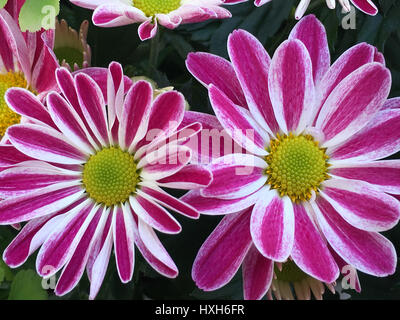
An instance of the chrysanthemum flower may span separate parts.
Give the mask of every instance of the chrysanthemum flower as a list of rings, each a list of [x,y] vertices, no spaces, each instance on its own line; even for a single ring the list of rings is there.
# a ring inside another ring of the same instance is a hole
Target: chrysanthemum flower
[[[348,49],[331,67],[326,35],[323,26],[314,16],[307,16],[298,23],[291,33],[289,39],[280,45],[271,59],[259,41],[243,30],[234,31],[228,39],[228,50],[232,63],[216,56],[205,53],[191,53],[187,60],[188,69],[199,81],[208,86],[210,100],[217,118],[227,133],[248,152],[228,154],[213,161],[209,166],[214,178],[208,188],[184,195],[184,200],[205,214],[226,214],[242,212],[233,216],[229,215],[200,249],[193,268],[193,277],[199,287],[205,290],[213,290],[226,284],[237,271],[253,244],[259,253],[257,262],[252,258],[253,272],[245,273],[245,298],[260,299],[267,291],[269,278],[263,274],[273,261],[284,262],[290,257],[302,271],[323,282],[332,283],[337,279],[340,269],[327,244],[349,265],[363,272],[380,277],[392,274],[396,267],[396,253],[392,243],[379,233],[393,227],[398,222],[400,214],[400,202],[389,194],[400,195],[400,160],[380,160],[400,150],[400,109],[387,107],[391,78],[382,56],[373,46],[363,43]],[[194,112],[187,112],[186,121],[199,117]],[[258,281],[251,281],[256,274]]]
[[[40,247],[36,262],[37,272],[44,277],[48,277],[63,269],[54,292],[60,296],[73,289],[86,269],[91,282],[90,299],[95,297],[104,278],[113,246],[120,280],[125,283],[132,279],[134,267],[135,245],[151,266],[161,274],[172,278],[177,276],[178,269],[156,235],[154,229],[164,233],[174,234],[181,231],[180,223],[164,208],[170,209],[191,218],[198,218],[198,213],[194,208],[169,195],[160,187],[189,189],[207,185],[211,179],[210,173],[204,168],[194,165],[187,165],[191,156],[190,149],[183,145],[190,136],[200,131],[202,125],[194,123],[178,129],[184,114],[185,103],[182,95],[175,91],[164,92],[154,100],[151,85],[145,81],[140,81],[132,85],[129,79],[124,78],[121,65],[112,62],[108,70],[108,76],[98,83],[85,73],[77,73],[74,78],[66,68],[57,69],[56,75],[60,93],[50,92],[47,96],[45,108],[35,96],[25,89],[12,88],[6,94],[6,99],[13,111],[29,119],[29,123],[19,124],[10,127],[7,133],[10,141],[17,152],[10,152],[11,146],[1,146],[0,153],[4,157],[16,158],[13,165],[2,169],[0,176],[0,196],[6,199],[0,202],[0,224],[11,224],[28,221],[26,225],[4,252],[3,259],[10,267],[18,267],[36,250]]]
[[[54,73],[59,64],[50,47],[52,40],[53,34],[52,30],[33,33],[27,33],[23,34],[19,28],[18,23],[10,14],[6,9],[0,9],[0,39],[1,43],[0,48],[0,138],[4,138],[4,135],[8,127],[20,121],[20,116],[12,111],[5,102],[4,95],[7,90],[12,87],[17,87],[26,88],[32,92],[39,95],[43,94],[55,86],[55,80]],[[16,14],[17,10],[12,4],[17,5],[13,0],[8,6],[9,10]]]
[[[107,0],[70,0],[70,2],[82,7],[94,10],[93,17],[93,23],[98,26],[103,27],[113,27],[135,23],[140,23],[138,31],[141,40],[146,40],[152,38],[157,34],[158,24],[170,29],[174,29],[182,24],[202,22],[211,19],[220,19],[232,17],[229,11],[220,6],[224,4],[222,0],[116,0],[111,3]]]
[[[377,14],[378,10],[374,3],[370,0],[338,0],[342,7],[345,12],[350,12],[351,10],[350,2],[357,8],[363,12],[369,15],[373,16]],[[312,0],[300,0],[300,1],[296,9],[295,15],[296,19],[300,19],[306,11],[311,1]],[[336,5],[336,0],[326,0],[327,5],[330,9],[334,9]],[[254,3],[257,6],[261,6],[271,1],[272,0],[255,0]],[[247,1],[248,0],[223,0],[227,4],[235,4]]]
[[[91,61],[91,49],[87,42],[87,38],[89,22],[85,19],[80,25],[79,33],[67,25],[69,24],[63,19],[60,21],[56,21],[55,29],[54,46],[53,50],[60,62],[60,64],[70,70],[77,70],[81,68],[86,68],[90,67]]]

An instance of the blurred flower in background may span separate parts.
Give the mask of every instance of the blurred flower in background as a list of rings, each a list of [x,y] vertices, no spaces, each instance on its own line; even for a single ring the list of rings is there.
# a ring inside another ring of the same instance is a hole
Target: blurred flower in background
[[[61,65],[72,71],[73,70],[90,67],[91,61],[91,49],[87,42],[87,38],[89,22],[86,20],[83,21],[78,32],[70,27],[66,21],[63,19],[60,21],[56,21],[54,44],[54,52],[60,62]]]
[[[140,23],[138,31],[141,40],[146,40],[152,38],[156,35],[159,24],[172,30],[182,24],[200,22],[211,19],[220,19],[232,17],[230,12],[222,7],[223,0],[130,0],[117,0],[112,2],[105,0],[70,0],[70,2],[82,7],[94,10],[93,17],[93,23],[98,26],[103,27],[113,27],[136,23]]]
[[[393,274],[396,268],[397,258],[393,244],[379,233],[390,229],[397,224],[400,216],[400,202],[390,195],[400,193],[400,160],[380,160],[400,151],[400,109],[387,108],[393,103],[387,99],[391,84],[391,74],[385,66],[383,56],[372,46],[362,43],[349,49],[331,66],[326,34],[323,26],[312,14],[301,20],[271,58],[258,40],[246,31],[236,30],[228,38],[228,51],[231,61],[206,53],[191,53],[187,60],[187,68],[199,81],[208,87],[210,101],[217,118],[224,129],[238,145],[245,149],[246,153],[231,153],[215,159],[207,166],[213,174],[213,180],[207,188],[187,193],[182,199],[204,214],[223,214],[227,215],[200,249],[193,266],[192,276],[199,288],[208,291],[222,287],[230,281],[243,262],[244,294],[245,299],[260,299],[265,295],[271,285],[274,262],[286,263],[290,257],[299,269],[318,280],[330,284],[336,281],[343,266],[332,254],[331,249],[347,264],[365,273],[380,277]],[[196,113],[187,112],[186,120],[200,119]],[[246,260],[248,253],[254,256]],[[210,126],[209,120],[203,127]]]

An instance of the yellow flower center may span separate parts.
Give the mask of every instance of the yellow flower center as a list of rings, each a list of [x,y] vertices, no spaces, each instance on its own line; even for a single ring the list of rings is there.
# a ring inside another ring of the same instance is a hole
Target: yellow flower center
[[[146,16],[154,16],[154,15],[159,13],[166,14],[179,8],[181,4],[181,0],[133,0],[133,5],[137,8],[144,12]]]
[[[22,73],[12,72],[11,71],[5,74],[0,74],[0,137],[4,136],[6,131],[9,126],[16,124],[20,122],[21,116],[17,114],[10,109],[5,101],[4,97],[6,92],[9,88],[16,87],[25,88],[27,87],[27,83]]]
[[[140,182],[139,173],[137,169],[137,164],[133,157],[130,153],[122,151],[119,147],[112,147],[103,149],[89,158],[83,169],[83,184],[88,195],[98,203],[108,206],[116,205],[127,201],[132,194],[136,191],[137,184]]]
[[[269,155],[265,157],[268,164],[266,171],[268,178],[267,182],[273,190],[275,188],[282,197],[286,195],[294,202],[306,201],[310,199],[312,195],[311,191],[314,190],[317,194],[322,182],[329,178],[328,171],[328,157],[325,153],[326,149],[320,148],[318,144],[311,135],[303,135],[295,136],[291,133],[288,135],[277,135],[277,139],[271,140],[270,145],[267,149]]]

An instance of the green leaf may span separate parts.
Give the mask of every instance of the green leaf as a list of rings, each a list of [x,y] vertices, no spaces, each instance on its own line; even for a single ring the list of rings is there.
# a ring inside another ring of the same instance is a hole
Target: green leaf
[[[6,5],[8,0],[0,0],[0,9],[1,9]]]
[[[14,277],[12,272],[10,268],[6,265],[2,259],[0,257],[0,283],[4,281],[12,281],[13,277]]]
[[[47,293],[42,287],[41,282],[41,278],[32,270],[21,270],[16,274],[12,283],[8,299],[11,300],[45,300],[49,297]]]
[[[55,19],[59,12],[59,6],[60,8],[59,0],[26,0],[25,4],[22,6],[19,17],[19,21],[20,27],[23,32],[27,31],[34,32],[38,31],[42,28],[46,29],[46,30],[55,28]]]

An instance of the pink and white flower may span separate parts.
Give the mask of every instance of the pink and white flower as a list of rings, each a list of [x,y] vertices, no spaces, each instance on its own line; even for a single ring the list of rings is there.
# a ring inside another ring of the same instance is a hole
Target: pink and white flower
[[[93,23],[98,26],[103,27],[114,27],[136,23],[140,23],[138,31],[141,40],[146,40],[152,38],[156,35],[159,24],[169,29],[174,29],[182,24],[202,22],[211,19],[220,19],[232,17],[229,11],[220,6],[224,4],[222,0],[166,0],[162,1],[154,0],[116,0],[111,2],[107,0],[69,0],[73,3],[82,7],[94,10],[93,17]]]
[[[173,278],[179,273],[177,267],[159,240],[154,230],[170,234],[180,233],[181,225],[165,208],[170,209],[190,218],[198,218],[198,212],[192,207],[168,194],[162,187],[170,188],[191,189],[207,186],[212,178],[209,171],[197,165],[188,165],[192,152],[183,143],[202,128],[198,121],[179,128],[185,112],[185,101],[182,95],[175,91],[165,92],[154,99],[151,85],[145,81],[138,81],[133,86],[130,79],[124,77],[121,65],[112,62],[106,72],[96,69],[89,69],[72,75],[65,67],[56,70],[58,92],[52,91],[46,96],[46,107],[31,93],[25,89],[13,88],[7,91],[6,99],[13,111],[27,118],[29,122],[9,127],[7,134],[11,145],[0,146],[0,197],[5,199],[0,204],[0,225],[28,222],[4,252],[3,259],[10,267],[19,267],[35,251],[40,248],[36,262],[37,272],[44,277],[48,277],[63,269],[54,292],[58,295],[63,295],[72,290],[79,281],[86,268],[91,283],[90,299],[95,297],[103,281],[113,247],[120,280],[125,283],[132,279],[134,267],[135,245],[151,266],[162,275]],[[89,74],[97,73],[97,82]]]
[[[5,9],[0,9],[0,113],[0,138],[4,137],[4,134],[9,125],[20,122],[20,118],[9,109],[4,100],[4,95],[7,89],[13,87],[21,87],[26,88],[40,96],[52,89],[56,85],[55,76],[55,70],[58,66],[58,62],[52,50],[52,46],[54,34],[53,30],[30,33],[31,32],[22,33],[17,22],[18,13],[21,5],[21,1],[9,1]]]
[[[182,198],[203,214],[227,215],[201,248],[193,266],[193,278],[201,289],[214,290],[228,283],[243,263],[244,269],[244,295],[246,299],[261,299],[270,287],[273,262],[285,263],[290,257],[302,271],[325,283],[332,283],[338,278],[342,264],[332,255],[331,250],[347,264],[360,271],[379,277],[390,275],[395,271],[397,258],[395,250],[391,242],[379,233],[395,226],[400,218],[400,202],[396,199],[400,194],[400,160],[380,160],[400,150],[400,112],[398,99],[387,100],[391,84],[390,71],[385,67],[383,56],[372,46],[362,43],[350,48],[331,65],[325,30],[322,24],[311,14],[301,20],[292,31],[288,39],[280,45],[271,59],[260,42],[244,30],[233,31],[228,40],[228,50],[231,61],[206,53],[193,53],[188,56],[187,67],[196,78],[208,87],[210,100],[220,125],[246,153],[230,153],[215,159],[207,166],[213,172],[213,180],[207,188],[190,192]],[[210,115],[205,122],[196,113],[187,112],[185,121],[198,118],[205,126],[213,126]],[[248,254],[256,255],[257,259],[246,259]],[[246,135],[247,131],[252,133],[251,139]],[[253,267],[244,267],[249,262]]]
[[[351,6],[350,2],[357,8],[363,12],[369,15],[373,16],[377,14],[378,10],[374,3],[370,0],[337,0],[340,4],[345,12],[351,12]],[[305,13],[311,1],[312,0],[300,0],[300,1],[296,9],[295,15],[296,19],[300,19]],[[272,0],[254,0],[254,4],[258,7],[270,2]],[[336,0],[326,0],[327,5],[329,9],[334,9],[336,5]],[[223,0],[227,4],[235,4],[245,2],[248,0]]]

